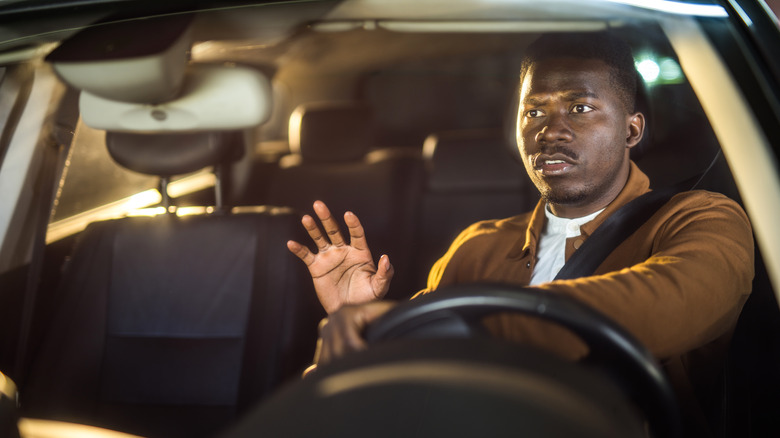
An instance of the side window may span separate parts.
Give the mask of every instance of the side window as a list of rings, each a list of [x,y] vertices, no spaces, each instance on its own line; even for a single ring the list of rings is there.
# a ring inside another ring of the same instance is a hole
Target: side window
[[[32,63],[22,63],[4,67],[0,87],[0,165],[0,212],[0,272],[24,264],[29,258],[30,248],[34,237],[36,220],[33,215],[36,198],[35,186],[41,182],[40,177],[44,159],[51,152],[41,134],[52,104],[52,99],[57,93],[58,85],[53,75],[45,69],[36,69]]]
[[[662,29],[654,24],[621,29],[621,34],[633,47],[635,63],[641,81],[637,109],[645,114],[647,126],[641,150],[632,151],[632,157],[643,171],[648,174],[654,187],[665,187],[695,178],[717,163],[725,166],[720,151],[720,144],[704,111],[680,64],[678,57]],[[729,184],[702,184],[698,187],[723,192],[733,197],[736,193]],[[713,168],[708,173],[708,177],[720,172]]]

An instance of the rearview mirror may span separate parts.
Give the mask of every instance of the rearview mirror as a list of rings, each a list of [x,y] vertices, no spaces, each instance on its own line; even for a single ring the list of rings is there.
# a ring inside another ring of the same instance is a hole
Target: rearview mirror
[[[145,104],[122,102],[106,99],[86,91],[82,91],[79,104],[83,122],[92,128],[119,132],[145,132],[149,133],[172,132],[185,132],[246,129],[257,126],[269,118],[272,106],[271,86],[269,80],[258,71],[247,67],[193,64],[188,67],[182,89],[177,98],[158,104]]]

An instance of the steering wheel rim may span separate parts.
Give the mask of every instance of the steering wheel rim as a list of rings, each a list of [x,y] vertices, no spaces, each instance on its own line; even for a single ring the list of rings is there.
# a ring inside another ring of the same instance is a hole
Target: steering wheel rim
[[[364,334],[367,343],[374,344],[399,338],[418,337],[473,337],[480,334],[477,326],[482,317],[492,313],[509,311],[538,317],[558,324],[570,330],[590,347],[589,361],[606,370],[645,414],[654,436],[681,437],[682,431],[680,414],[674,393],[662,369],[648,349],[616,323],[599,312],[570,297],[542,292],[531,288],[492,283],[474,283],[443,287],[434,293],[401,303],[369,326]]]

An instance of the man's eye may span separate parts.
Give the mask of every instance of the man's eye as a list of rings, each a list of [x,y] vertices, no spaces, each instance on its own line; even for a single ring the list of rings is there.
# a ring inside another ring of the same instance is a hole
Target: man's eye
[[[526,117],[531,118],[537,118],[543,116],[544,114],[541,110],[533,109],[526,112]]]
[[[594,110],[590,106],[582,104],[578,104],[573,106],[571,112],[574,113],[586,113]]]

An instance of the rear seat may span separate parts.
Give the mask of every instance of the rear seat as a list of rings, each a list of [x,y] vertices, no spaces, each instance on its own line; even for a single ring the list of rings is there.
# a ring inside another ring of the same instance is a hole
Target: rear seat
[[[334,103],[311,103],[298,107],[291,117],[289,134],[291,154],[283,157],[269,187],[268,203],[288,205],[306,212],[311,211],[312,202],[319,199],[326,203],[334,215],[340,218],[346,210],[354,212],[363,223],[375,260],[383,253],[388,254],[397,272],[388,298],[403,298],[409,296],[419,285],[411,283],[411,259],[413,251],[413,233],[417,214],[422,181],[422,158],[419,152],[406,149],[371,149],[374,144],[371,112],[366,106],[355,102],[338,102]]]
[[[424,147],[427,175],[421,207],[421,217],[416,250],[414,281],[421,286],[426,284],[428,271],[435,261],[442,256],[459,232],[469,225],[480,220],[513,216],[532,209],[539,198],[521,163],[512,155],[502,130],[476,129],[442,132],[433,134],[426,139]]]

